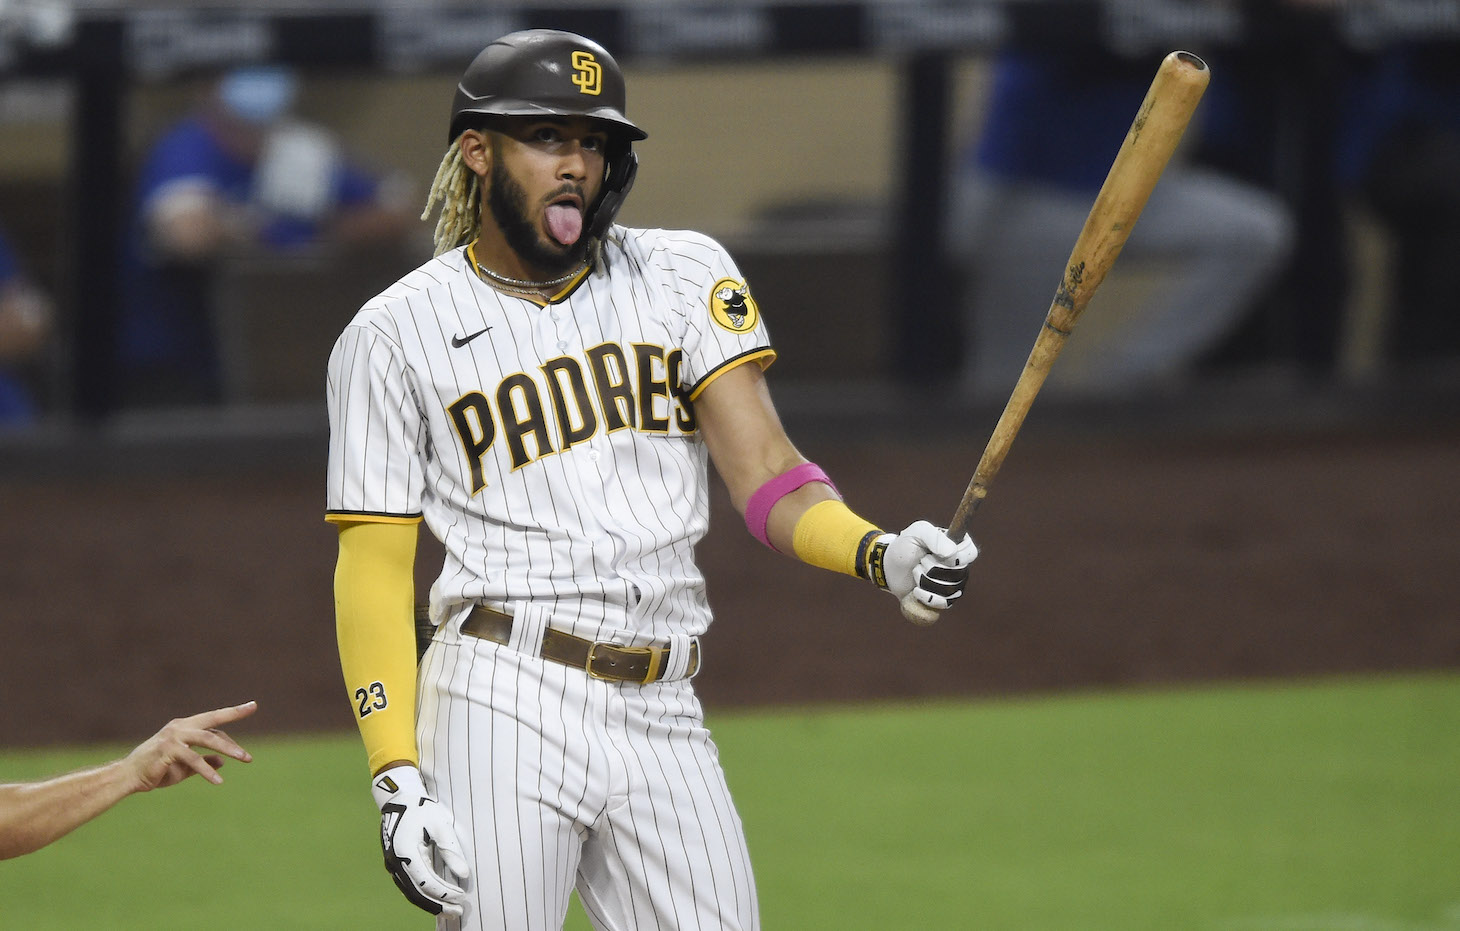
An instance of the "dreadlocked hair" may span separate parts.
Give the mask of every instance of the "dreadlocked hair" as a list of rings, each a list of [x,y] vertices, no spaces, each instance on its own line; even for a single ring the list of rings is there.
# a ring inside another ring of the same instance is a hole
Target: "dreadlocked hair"
[[[480,230],[479,196],[481,180],[464,163],[459,144],[454,140],[441,161],[429,192],[425,208],[420,219],[427,220],[437,204],[441,203],[441,211],[434,230],[434,254],[438,256],[478,237]]]

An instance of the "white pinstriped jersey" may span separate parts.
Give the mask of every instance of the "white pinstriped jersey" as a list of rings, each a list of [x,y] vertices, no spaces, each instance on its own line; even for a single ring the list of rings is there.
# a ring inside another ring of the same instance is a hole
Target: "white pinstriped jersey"
[[[728,253],[714,240],[694,232],[614,228],[605,239],[600,263],[567,294],[548,306],[500,292],[479,279],[461,247],[427,262],[365,305],[340,336],[330,357],[327,389],[331,429],[326,506],[331,519],[424,520],[446,549],[444,569],[431,590],[432,616],[438,623],[468,603],[542,605],[557,626],[583,637],[637,643],[703,633],[710,621],[702,575],[694,562],[694,547],[708,528],[707,451],[696,430],[691,400],[716,375],[746,360],[768,365],[774,357],[754,300]]]

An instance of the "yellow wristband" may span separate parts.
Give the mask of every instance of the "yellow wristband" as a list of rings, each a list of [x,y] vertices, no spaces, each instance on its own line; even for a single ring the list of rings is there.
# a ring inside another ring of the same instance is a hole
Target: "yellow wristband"
[[[798,520],[793,531],[793,552],[800,559],[808,564],[849,575],[862,577],[858,570],[859,556],[869,535],[875,535],[881,532],[877,527],[853,512],[839,499],[819,501],[806,510]]]

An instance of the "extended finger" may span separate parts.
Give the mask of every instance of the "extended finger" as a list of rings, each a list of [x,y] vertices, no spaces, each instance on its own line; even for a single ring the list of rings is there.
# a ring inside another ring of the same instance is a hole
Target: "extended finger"
[[[223,779],[209,762],[202,756],[188,747],[183,747],[173,757],[173,763],[181,764],[214,784],[221,784]]]
[[[249,716],[257,709],[257,702],[252,700],[241,704],[200,713],[181,720],[179,723],[190,728],[208,729]]]
[[[205,729],[192,731],[179,735],[179,739],[194,747],[201,747],[219,752],[243,762],[250,762],[252,758],[250,753],[243,748],[224,732],[216,729]]]

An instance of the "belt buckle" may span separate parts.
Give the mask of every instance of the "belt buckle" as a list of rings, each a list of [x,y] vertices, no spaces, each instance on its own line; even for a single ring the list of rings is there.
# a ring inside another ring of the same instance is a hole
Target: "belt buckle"
[[[585,670],[589,677],[603,681],[636,681],[630,677],[601,674],[595,671],[594,666],[598,648],[603,647],[613,649],[625,654],[649,657],[650,661],[645,678],[639,681],[646,684],[658,671],[660,663],[654,661],[655,648],[646,646],[626,646],[607,641],[594,641],[590,644],[585,666]]]

